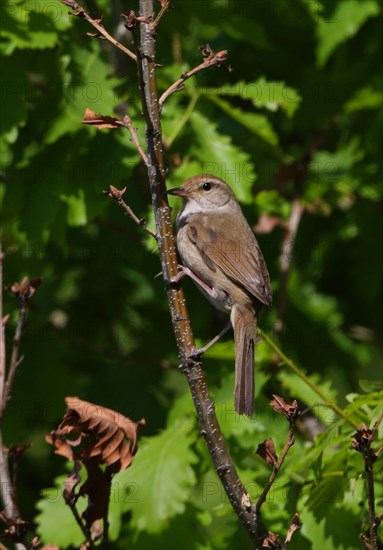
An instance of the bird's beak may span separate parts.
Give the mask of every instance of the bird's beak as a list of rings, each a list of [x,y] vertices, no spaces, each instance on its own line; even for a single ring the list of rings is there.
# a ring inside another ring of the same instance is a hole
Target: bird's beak
[[[184,188],[181,186],[182,187],[174,188],[166,191],[168,195],[173,195],[178,196],[185,197],[189,196],[190,193]]]

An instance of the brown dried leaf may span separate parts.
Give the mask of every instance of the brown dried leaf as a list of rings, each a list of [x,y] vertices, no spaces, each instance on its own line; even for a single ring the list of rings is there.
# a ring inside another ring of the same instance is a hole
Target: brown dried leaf
[[[362,450],[370,445],[372,440],[373,432],[371,429],[367,428],[366,424],[361,424],[358,428],[356,433],[352,437],[352,445],[358,452],[362,452]]]
[[[123,121],[119,118],[105,115],[95,114],[92,109],[87,108],[84,114],[84,118],[82,124],[92,125],[100,129],[112,129],[120,127],[123,125]]]
[[[358,428],[356,433],[352,437],[352,446],[354,449],[362,454],[366,462],[366,469],[372,466],[368,466],[368,461],[370,461],[372,465],[378,458],[383,449],[381,446],[376,452],[371,448],[371,444],[373,440],[375,434],[375,430],[369,429],[365,424],[361,424]]]
[[[137,423],[133,422],[128,418],[110,409],[87,402],[74,397],[66,397],[67,410],[59,427],[46,436],[46,440],[57,448],[55,452],[75,462],[75,466],[65,482],[64,496],[68,504],[74,505],[79,496],[87,496],[88,504],[83,516],[89,529],[96,520],[103,519],[107,515],[111,484],[111,480],[114,474],[127,468],[131,463],[136,450],[138,427],[146,424],[143,419]],[[82,461],[87,471],[87,478],[76,495],[75,490],[80,480],[78,473],[81,466]],[[105,463],[106,469],[100,469]]]
[[[75,397],[67,397],[66,401],[68,409],[59,427],[46,436],[47,442],[57,447],[55,452],[71,460],[84,462],[96,456],[99,464],[105,464],[107,474],[111,475],[127,468],[132,461],[136,450],[137,435],[138,427],[146,425],[144,418],[137,423],[124,416],[110,409],[81,400]]]
[[[258,446],[256,453],[262,458],[269,464],[273,466],[277,464],[278,459],[276,453],[274,443],[272,439],[273,438],[269,438]]]
[[[286,402],[284,399],[274,394],[273,393],[273,398],[270,402],[270,404],[274,409],[277,412],[284,415],[289,421],[291,423],[295,422],[299,414],[297,401],[295,400],[291,404]]]

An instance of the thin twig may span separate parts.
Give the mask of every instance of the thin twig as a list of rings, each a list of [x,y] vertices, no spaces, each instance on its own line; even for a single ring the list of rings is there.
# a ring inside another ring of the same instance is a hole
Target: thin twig
[[[383,411],[382,411],[372,430],[371,438],[373,438],[383,419]]]
[[[87,527],[81,517],[76,507],[75,502],[72,501],[72,499],[65,499],[66,504],[67,504],[71,511],[74,517],[86,540],[86,542],[89,548],[94,548],[91,531]]]
[[[11,358],[7,378],[5,383],[0,412],[0,418],[2,418],[6,407],[11,395],[11,391],[14,379],[18,366],[20,365],[24,358],[20,353],[20,348],[22,332],[25,324],[27,309],[27,298],[21,296],[19,307],[19,316],[13,340],[13,344]]]
[[[148,234],[157,239],[157,234],[152,230],[146,226],[146,220],[143,218],[139,218],[125,202],[122,197],[126,190],[126,186],[124,189],[120,190],[111,185],[110,186],[109,191],[103,191],[104,194],[106,194],[115,200],[124,210],[127,215],[138,225],[144,229]]]
[[[309,386],[326,404],[330,408],[356,429],[358,428],[358,424],[347,416],[347,414],[335,403],[330,401],[324,392],[297,367],[293,361],[286,356],[273,339],[268,336],[269,335],[257,326],[257,332],[265,341],[269,346],[291,370]]]
[[[145,165],[148,165],[148,160],[147,156],[142,147],[140,143],[137,135],[136,130],[133,126],[130,117],[126,114],[123,119],[124,126],[127,127],[131,134],[133,143],[135,144],[138,151]]]
[[[157,15],[155,20],[154,21],[150,26],[152,32],[156,30],[162,18],[171,6],[171,0],[166,0],[164,4],[161,7],[160,11]]]
[[[159,100],[160,109],[162,107],[167,98],[175,92],[181,91],[184,87],[184,82],[196,74],[201,71],[209,68],[215,66],[219,67],[223,65],[227,57],[227,51],[225,50],[215,53],[207,46],[204,48],[208,49],[209,53],[201,64],[187,72],[182,74],[180,78],[169,87],[161,96]]]
[[[98,31],[98,33],[95,37],[101,36],[123,52],[127,55],[132,59],[136,61],[137,59],[136,55],[133,52],[123,45],[112,36],[108,33],[101,23],[101,19],[96,20],[91,17],[76,1],[66,0],[59,0],[64,4],[76,11],[75,15],[84,19]]]
[[[166,140],[166,142],[164,138],[164,144],[168,150],[172,145],[179,135],[190,118],[195,108],[197,102],[200,96],[199,93],[194,93],[190,101],[181,118],[171,134]]]
[[[268,493],[280,469],[289,450],[294,443],[294,426],[295,425],[291,424],[289,430],[287,439],[283,449],[279,458],[276,464],[275,464],[267,482],[260,496],[255,505],[255,510],[258,515],[262,506],[266,499]]]

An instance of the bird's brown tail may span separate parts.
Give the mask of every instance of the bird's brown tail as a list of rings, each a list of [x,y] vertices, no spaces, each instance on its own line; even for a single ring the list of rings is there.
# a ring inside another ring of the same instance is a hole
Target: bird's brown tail
[[[234,330],[235,348],[236,352],[235,369],[235,385],[234,398],[235,408],[238,413],[252,416],[254,404],[254,344],[257,321],[257,317],[255,312],[246,308],[238,308],[238,306],[233,306],[231,314],[231,321]]]

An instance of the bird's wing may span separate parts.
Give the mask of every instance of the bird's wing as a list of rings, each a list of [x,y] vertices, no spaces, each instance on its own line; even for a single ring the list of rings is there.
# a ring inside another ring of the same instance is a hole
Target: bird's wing
[[[187,226],[187,234],[190,241],[196,246],[207,266],[214,271],[218,268],[229,278],[243,287],[267,307],[271,307],[272,301],[272,294],[268,272],[264,258],[254,235],[248,226],[242,226],[237,238],[232,238],[233,232],[229,223],[227,232],[218,231],[213,217],[209,218],[209,225],[200,222],[193,215]]]

